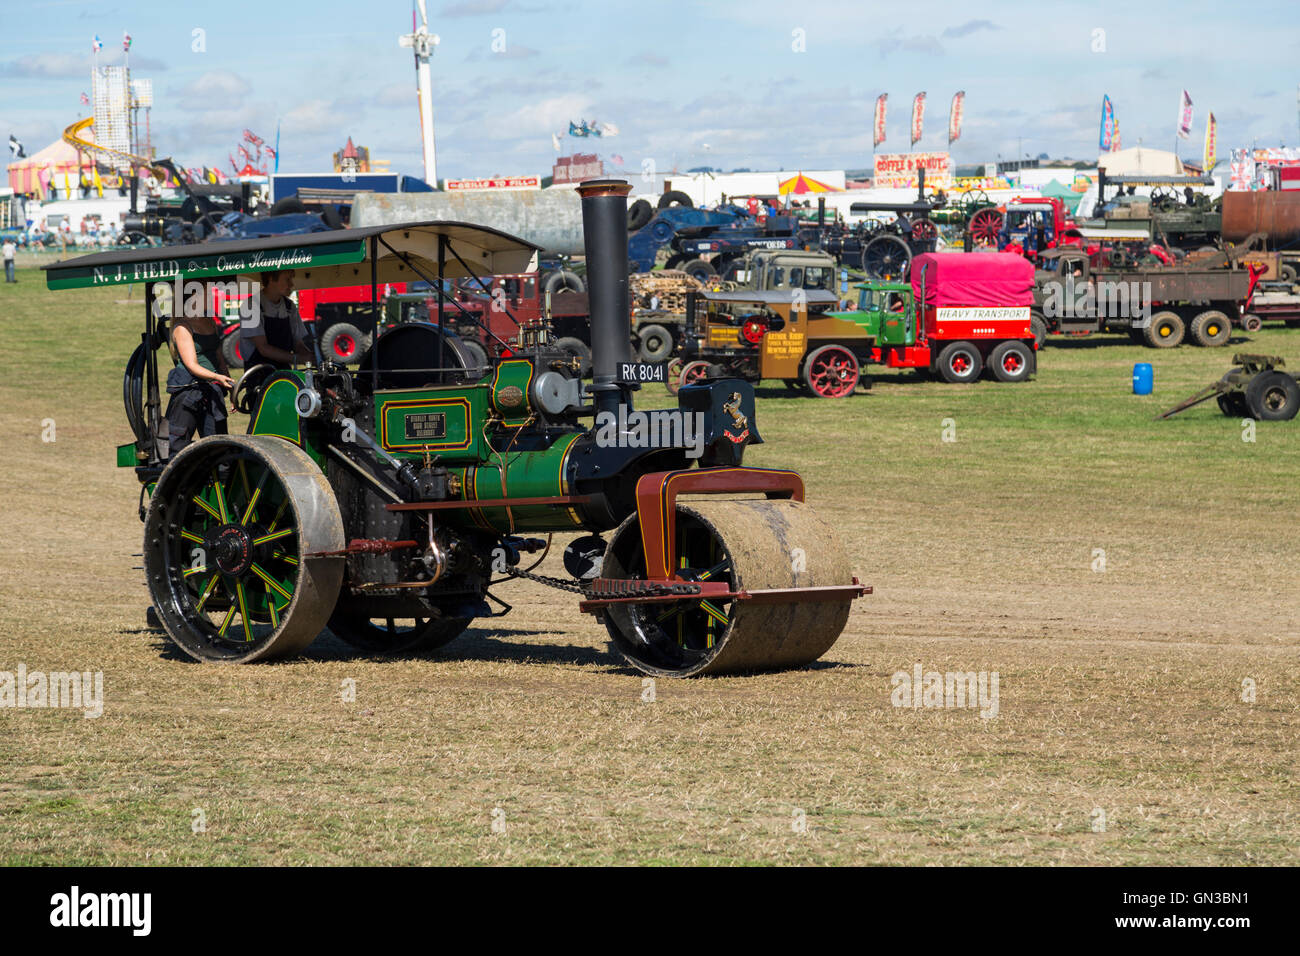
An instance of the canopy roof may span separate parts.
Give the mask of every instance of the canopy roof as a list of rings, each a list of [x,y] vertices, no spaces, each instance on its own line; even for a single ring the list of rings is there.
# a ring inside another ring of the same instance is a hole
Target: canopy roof
[[[422,278],[412,265],[431,278],[437,278],[440,237],[447,243],[443,278],[526,272],[538,245],[491,228],[461,222],[427,221],[231,241],[213,241],[188,245],[123,249],[88,255],[43,266],[49,289],[73,288],[182,279],[255,279],[261,272],[295,270],[295,286],[304,289],[362,285],[370,283],[369,240],[376,239],[376,279],[381,283],[416,281]],[[471,268],[472,274],[455,256]],[[398,253],[410,260],[409,266]]]
[[[705,299],[712,302],[773,305],[778,304],[792,305],[797,290],[783,290],[715,292],[707,291],[699,294]],[[805,302],[809,305],[836,304],[841,300],[834,293],[820,289],[802,290]]]
[[[1034,268],[1030,260],[1012,253],[927,253],[916,256],[912,261],[909,274],[916,300],[935,307],[988,307],[1029,306],[1033,303]]]

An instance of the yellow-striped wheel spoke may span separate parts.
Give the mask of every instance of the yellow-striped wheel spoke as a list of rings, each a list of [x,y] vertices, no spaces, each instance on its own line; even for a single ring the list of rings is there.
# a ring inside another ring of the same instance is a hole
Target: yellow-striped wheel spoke
[[[288,528],[266,534],[252,540],[253,545],[261,545],[272,541],[281,539],[296,533],[296,529]]]
[[[253,640],[252,625],[249,617],[246,592],[241,581],[236,581],[235,588],[241,619],[246,641],[250,642]]]
[[[252,563],[251,569],[270,589],[281,596],[286,600],[292,600],[292,594],[283,587],[280,583],[276,581],[261,567],[257,563]],[[274,599],[268,594],[268,599],[274,606]]]
[[[227,611],[218,630],[218,636],[225,637],[233,620],[236,609],[233,604]]]
[[[205,587],[195,608],[196,613],[202,613],[203,608],[214,589],[219,579],[219,575],[215,574],[209,580]]]
[[[274,531],[285,511],[289,502],[287,496],[281,503],[268,527],[268,531]]]
[[[224,520],[221,515],[207,502],[196,494],[192,499],[194,503],[213,517],[220,521]]]
[[[185,530],[182,530],[180,534],[183,539],[202,544],[204,541],[203,537],[193,532]]]
[[[214,476],[212,483],[218,505],[219,519],[223,524],[229,523],[228,510],[226,502],[226,497],[222,486],[219,480]]]
[[[293,566],[297,566],[300,562],[297,558],[280,551],[272,551],[272,558],[280,560]]]
[[[268,473],[264,472],[255,489],[249,497],[249,502],[240,521],[241,525],[247,526],[255,513],[256,506],[261,495]],[[245,477],[245,485],[247,485],[247,481]]]
[[[201,567],[185,569],[182,576],[187,578],[194,575],[206,573],[210,570],[206,565]]]
[[[724,625],[728,623],[728,616],[709,601],[705,600],[700,600],[699,607],[711,618],[719,623]]]

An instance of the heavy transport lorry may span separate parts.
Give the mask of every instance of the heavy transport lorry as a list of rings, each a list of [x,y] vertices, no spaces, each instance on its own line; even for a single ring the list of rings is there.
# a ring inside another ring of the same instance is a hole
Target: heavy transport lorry
[[[514,580],[526,579],[563,590],[604,623],[616,652],[644,674],[673,677],[799,667],[824,655],[844,629],[852,602],[864,593],[832,528],[805,503],[804,481],[791,470],[743,466],[745,446],[760,442],[752,385],[725,377],[680,390],[675,408],[641,411],[632,406],[639,372],[627,336],[626,182],[598,181],[581,184],[592,327],[593,381],[585,384],[545,324],[528,324],[515,353],[486,374],[475,368],[447,323],[457,303],[445,291],[448,279],[523,272],[537,247],[502,232],[460,222],[415,222],[222,244],[100,253],[45,266],[51,290],[147,282],[142,336],[124,377],[124,403],[135,440],[118,448],[118,465],[133,468],[141,486],[145,580],[160,622],[175,646],[199,661],[239,663],[292,655],[309,645],[324,628],[366,653],[394,654],[446,645],[477,619],[500,617],[511,609],[501,592]],[[426,280],[439,296],[435,323],[405,323],[382,332],[359,369],[324,360],[258,377],[235,401],[250,411],[247,434],[204,436],[172,455],[165,439],[158,362],[168,317],[155,308],[157,284],[183,280],[251,279],[270,264],[293,269],[300,289],[369,284],[376,319],[382,284]],[[563,577],[536,573],[556,534],[581,534],[565,548]]]
[[[1157,348],[1174,348],[1187,339],[1201,346],[1226,346],[1234,325],[1248,324],[1242,306],[1254,293],[1261,271],[1235,251],[1211,256],[1198,262],[1158,267],[1110,268],[1093,264],[1095,258],[1080,248],[1050,250],[1041,257],[1043,267],[1035,272],[1032,320],[1036,339],[1041,346],[1048,335],[1082,335],[1106,331],[1126,333],[1133,342]]]
[[[705,293],[690,300],[678,383],[684,386],[706,378],[712,365],[746,380],[781,379],[789,386],[822,398],[842,398],[856,391],[864,365],[920,369],[953,384],[975,382],[985,371],[1002,383],[1024,381],[1036,371],[1036,351],[1030,321],[1034,269],[1025,258],[1012,254],[926,254],[915,257],[909,268],[910,282],[871,281],[858,285],[859,301],[856,311],[835,311],[839,297],[823,291]]]

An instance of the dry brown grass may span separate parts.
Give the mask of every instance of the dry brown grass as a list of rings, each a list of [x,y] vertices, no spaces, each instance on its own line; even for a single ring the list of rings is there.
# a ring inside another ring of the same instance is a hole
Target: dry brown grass
[[[7,460],[0,478],[0,668],[103,670],[107,702],[99,720],[60,710],[0,710],[0,863],[1133,863],[1200,864],[1295,863],[1300,855],[1297,533],[1300,421],[1261,429],[1253,447],[1240,442],[1238,426],[1206,411],[1157,425],[1123,388],[1131,362],[1152,354],[1121,345],[1048,351],[1038,382],[1021,388],[888,381],[844,404],[763,398],[758,419],[769,444],[753,451],[753,464],[795,464],[809,479],[811,501],[837,523],[874,595],[857,604],[846,633],[818,667],[777,675],[658,683],[655,702],[642,702],[642,678],[609,654],[601,627],[566,596],[529,584],[513,589],[514,615],[479,626],[438,654],[406,662],[358,658],[327,634],[297,661],[237,668],[193,665],[144,628],[135,479],[112,467],[112,444],[126,439],[118,402],[120,369],[136,331],[136,309],[114,304],[122,293],[42,293],[26,271],[20,299],[0,299],[0,435]],[[928,670],[998,670],[1000,715],[891,707],[890,675],[919,661]],[[1224,370],[1228,354],[1189,349],[1158,359],[1159,406]],[[1268,331],[1251,347],[1300,357],[1300,334]],[[939,442],[940,419],[953,416],[960,432],[956,445]],[[56,419],[57,443],[40,441],[40,421]],[[1242,678],[1257,681],[1257,702],[1241,703]],[[356,680],[357,703],[341,703],[341,680]],[[1091,571],[1093,548],[1107,550],[1106,573]],[[807,833],[791,832],[795,807],[806,811]],[[193,809],[206,812],[207,833],[191,832]],[[1105,810],[1106,832],[1092,832],[1093,808]],[[504,811],[505,834],[491,832],[493,808]]]

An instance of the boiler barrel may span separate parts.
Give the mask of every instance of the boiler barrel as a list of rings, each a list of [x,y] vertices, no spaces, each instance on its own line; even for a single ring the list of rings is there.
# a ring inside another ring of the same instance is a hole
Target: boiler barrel
[[[1267,234],[1269,246],[1275,248],[1290,245],[1300,240],[1300,191],[1288,191],[1224,192],[1222,207],[1222,236],[1225,241],[1238,243],[1256,231]]]

